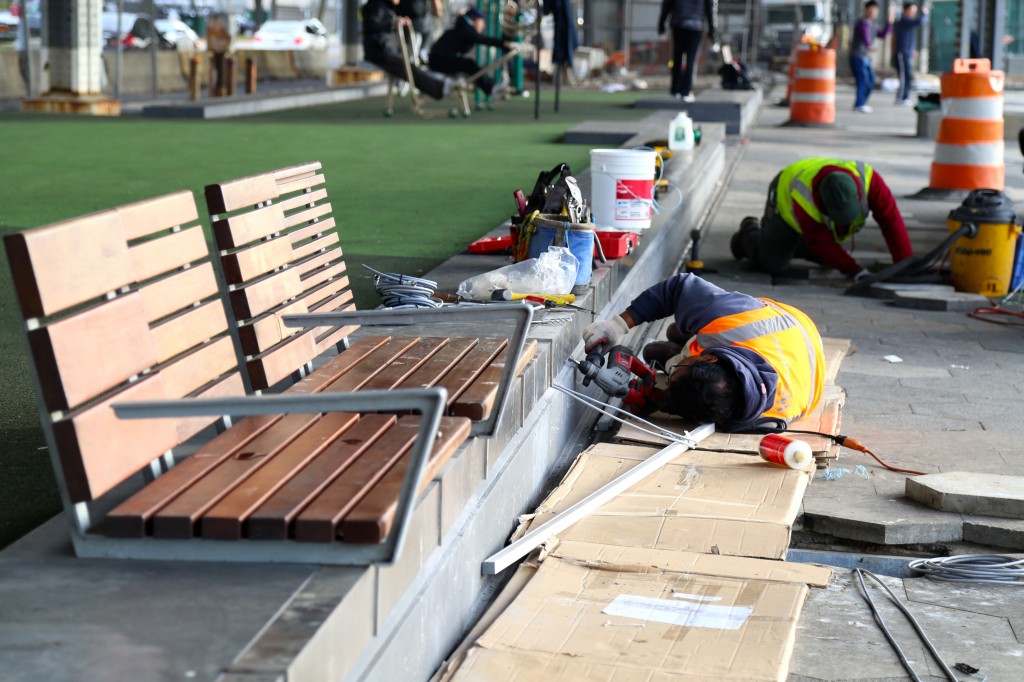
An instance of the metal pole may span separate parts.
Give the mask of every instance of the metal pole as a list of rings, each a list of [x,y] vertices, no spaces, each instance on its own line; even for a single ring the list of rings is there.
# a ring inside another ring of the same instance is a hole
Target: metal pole
[[[623,68],[627,73],[631,67],[630,52],[630,36],[632,32],[632,0],[625,0],[624,7],[623,36],[622,40],[623,44]]]
[[[121,38],[123,30],[123,22],[124,0],[118,0],[117,7],[117,20],[115,44],[116,42],[115,66],[114,98],[120,100],[122,95],[123,43]]]
[[[992,13],[992,19],[991,23],[992,27],[992,69],[1002,69],[1004,66],[1004,47],[1003,38],[1005,31],[1005,0],[991,0],[990,8]]]
[[[542,40],[541,31],[542,13],[538,4],[536,20],[535,49],[535,86],[534,109],[534,116],[535,120],[539,120],[540,116],[541,66],[541,56]]]
[[[25,71],[26,89],[29,97],[35,97],[37,93],[35,88],[36,84],[33,77],[33,62],[30,47],[30,31],[27,10],[27,0],[21,0],[20,5],[20,15],[18,41],[18,50],[24,63]]]
[[[974,0],[961,0],[960,6],[959,37],[959,58],[967,58],[970,53],[970,36],[976,10]]]
[[[158,57],[157,53],[158,45],[158,34],[155,26],[156,14],[156,4],[155,0],[149,0],[149,6],[151,29],[151,42],[150,46],[151,64],[151,94],[153,99],[156,99],[158,94]]]

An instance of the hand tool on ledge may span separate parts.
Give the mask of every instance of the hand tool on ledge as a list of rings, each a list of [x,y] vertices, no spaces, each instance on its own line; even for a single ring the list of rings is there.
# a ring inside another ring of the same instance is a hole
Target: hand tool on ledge
[[[513,301],[526,299],[531,297],[545,301],[550,301],[558,305],[568,305],[574,303],[576,297],[572,294],[552,294],[530,293],[515,293],[508,289],[497,289],[492,292],[491,301]]]

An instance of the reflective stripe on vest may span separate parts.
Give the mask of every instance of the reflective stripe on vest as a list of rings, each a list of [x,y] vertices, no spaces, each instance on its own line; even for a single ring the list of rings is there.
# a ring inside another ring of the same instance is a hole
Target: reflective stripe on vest
[[[816,348],[807,331],[802,324],[771,300],[765,299],[760,299],[773,309],[777,311],[793,324],[799,328],[804,339],[809,361],[809,384],[810,388],[809,395],[812,399],[818,393],[821,387],[816,386],[817,372],[817,355]]]
[[[755,339],[762,336],[784,332],[799,323],[784,311],[779,311],[782,316],[763,319],[749,322],[733,328],[716,333],[706,334],[697,333],[696,338],[697,343],[704,348],[737,344]]]

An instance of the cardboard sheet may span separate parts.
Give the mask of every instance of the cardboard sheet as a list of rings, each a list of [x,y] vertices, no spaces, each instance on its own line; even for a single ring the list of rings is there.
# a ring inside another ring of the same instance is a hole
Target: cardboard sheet
[[[617,546],[680,550],[714,554],[782,559],[787,552],[792,524],[797,515],[808,478],[808,473],[776,467],[746,455],[699,452],[685,453],[564,531],[559,539]],[[542,503],[532,524],[540,524],[655,453],[657,449],[621,445],[599,444],[582,453],[557,489]]]
[[[562,543],[540,566],[536,574],[469,652],[453,679],[460,681],[516,681],[557,679],[561,682],[691,682],[711,680],[785,680],[799,614],[808,590],[803,580],[827,581],[828,569],[761,560],[741,560],[725,557],[702,557],[682,552],[592,546],[579,543]],[[690,570],[708,558],[729,573],[752,573],[746,577],[721,577],[701,574]],[[774,573],[776,580],[753,578],[752,574]]]

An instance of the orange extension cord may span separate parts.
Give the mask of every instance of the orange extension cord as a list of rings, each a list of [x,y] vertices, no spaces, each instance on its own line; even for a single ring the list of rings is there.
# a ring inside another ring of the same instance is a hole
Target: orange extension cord
[[[823,436],[832,440],[840,446],[866,454],[875,459],[881,466],[890,471],[912,475],[924,475],[925,472],[895,467],[885,462],[881,458],[860,442],[850,437],[840,434],[834,435],[822,432],[813,431],[791,430],[787,430],[786,433],[793,433]]]

